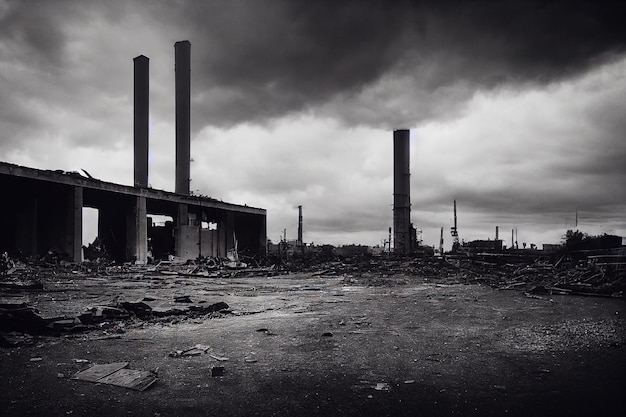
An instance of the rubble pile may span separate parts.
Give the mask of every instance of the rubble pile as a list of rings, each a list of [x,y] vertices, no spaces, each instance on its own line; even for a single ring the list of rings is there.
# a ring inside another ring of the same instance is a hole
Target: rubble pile
[[[127,325],[141,321],[160,321],[164,318],[173,318],[179,316],[190,318],[204,317],[209,318],[220,317],[230,313],[230,307],[226,302],[207,303],[203,302],[193,303],[188,295],[167,301],[147,298],[143,300],[131,302],[127,301],[119,301],[106,305],[96,305],[89,307],[83,312],[73,316],[43,317],[37,309],[25,303],[10,303],[0,304],[0,345],[6,347],[20,346],[26,339],[31,340],[30,336],[58,336],[62,334],[74,333],[92,330],[101,330],[107,335],[125,333],[124,329]]]

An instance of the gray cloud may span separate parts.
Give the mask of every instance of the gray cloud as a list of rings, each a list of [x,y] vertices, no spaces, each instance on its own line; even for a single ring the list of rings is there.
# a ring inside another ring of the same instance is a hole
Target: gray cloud
[[[363,124],[388,128],[433,118],[454,116],[477,89],[492,88],[513,83],[543,83],[578,74],[625,51],[626,33],[620,18],[626,10],[622,2],[545,1],[485,1],[455,2],[354,0],[346,1],[235,1],[179,2],[164,0],[142,2],[48,1],[7,1],[0,19],[0,34],[9,57],[38,69],[41,76],[71,88],[70,81],[62,75],[73,65],[82,65],[94,74],[75,81],[74,97],[89,94],[86,84],[113,93],[122,90],[119,82],[132,57],[127,43],[135,47],[143,41],[146,50],[153,50],[155,40],[172,43],[185,37],[192,42],[194,113],[192,119],[196,133],[205,125],[228,126],[245,121],[262,122],[308,109],[338,118],[350,125]],[[119,53],[102,44],[88,47],[97,51],[80,51],[92,60],[75,62],[76,29],[87,25],[94,21],[99,38],[118,43]],[[154,112],[161,117],[169,116],[168,91],[160,92],[155,84]],[[171,68],[174,60],[169,56],[169,63],[155,62],[153,68]]]
[[[491,88],[511,83],[544,83],[578,74],[599,63],[623,54],[626,37],[620,17],[626,10],[620,2],[495,2],[479,1],[462,3],[353,1],[339,2],[297,2],[239,3],[225,7],[209,3],[180,10],[179,18],[191,23],[195,58],[194,84],[198,91],[208,92],[196,103],[197,123],[227,125],[247,120],[262,120],[318,106],[337,99],[348,105],[333,107],[335,117],[345,118],[348,122],[387,126],[379,113],[386,108],[379,103],[393,98],[367,93],[367,89],[386,79],[405,77],[407,82],[418,85],[423,93],[412,99],[452,103],[468,97],[475,88]],[[441,104],[441,111],[417,111],[405,116],[405,120],[424,119],[448,113],[450,108]],[[448,87],[455,88],[464,83],[467,89],[466,94],[450,93]],[[398,110],[392,106],[386,116],[391,119]],[[212,97],[209,92],[216,89],[222,93]],[[368,114],[367,107],[374,108],[373,114]]]

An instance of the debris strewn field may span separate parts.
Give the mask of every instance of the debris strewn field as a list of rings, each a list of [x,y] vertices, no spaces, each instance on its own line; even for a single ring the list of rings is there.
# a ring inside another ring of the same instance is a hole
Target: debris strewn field
[[[623,415],[626,409],[623,393],[626,388],[626,327],[622,280],[575,265],[563,270],[542,262],[518,264],[460,259],[434,260],[393,260],[377,258],[322,262],[292,266],[255,265],[244,270],[218,269],[207,271],[197,265],[115,266],[63,263],[38,265],[15,262],[0,289],[0,332],[2,344],[0,367],[0,401],[3,415],[134,415],[159,416],[236,415],[477,415]],[[112,372],[90,381],[89,374],[99,374]]]

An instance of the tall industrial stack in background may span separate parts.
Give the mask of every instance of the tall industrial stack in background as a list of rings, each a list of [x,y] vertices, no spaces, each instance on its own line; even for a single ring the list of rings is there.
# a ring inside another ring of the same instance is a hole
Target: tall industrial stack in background
[[[148,187],[148,163],[149,141],[149,58],[143,55],[133,58],[134,64],[134,187]]]
[[[302,209],[302,205],[299,205],[298,208],[299,212],[298,223],[298,228],[297,245],[300,249],[303,245],[303,222]]]
[[[190,81],[191,74],[190,61],[190,42],[187,40],[175,42],[175,95],[176,133],[175,192],[178,194],[190,195]]]
[[[410,132],[407,128],[393,131],[394,141],[394,199],[393,214],[394,236],[394,253],[405,254],[410,252],[412,248],[412,227],[410,219],[410,212],[411,208],[410,199]]]

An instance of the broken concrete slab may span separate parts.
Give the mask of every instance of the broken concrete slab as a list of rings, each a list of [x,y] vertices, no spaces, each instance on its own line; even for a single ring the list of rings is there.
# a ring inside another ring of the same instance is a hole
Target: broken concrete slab
[[[95,364],[89,368],[76,374],[73,379],[77,379],[92,382],[96,382],[101,379],[115,372],[128,366],[130,364],[127,362],[115,362],[117,363],[101,364]]]
[[[228,310],[230,308],[228,304],[224,302],[219,302],[211,304],[205,306],[196,304],[183,304],[173,305],[160,303],[158,304],[150,304],[152,309],[152,314],[157,317],[160,317],[176,315],[182,315],[191,312],[198,314],[204,314]]]
[[[117,362],[108,364],[95,364],[89,368],[74,375],[73,379],[81,380],[96,383],[108,384],[135,390],[142,391],[146,389],[156,381],[157,377],[153,372],[147,371],[128,369],[124,369],[130,364],[127,362]]]
[[[143,391],[152,385],[156,381],[157,377],[153,372],[147,371],[128,369],[120,369],[120,370],[97,381],[99,383],[107,384],[135,390],[139,391]]]

